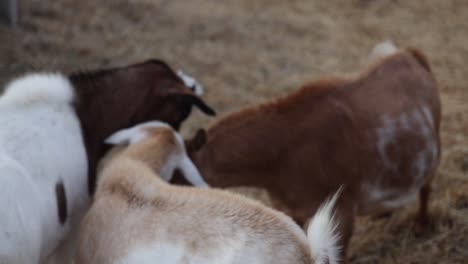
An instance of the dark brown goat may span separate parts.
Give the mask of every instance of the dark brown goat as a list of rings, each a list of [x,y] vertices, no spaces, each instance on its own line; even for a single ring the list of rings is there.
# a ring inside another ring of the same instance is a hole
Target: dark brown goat
[[[191,87],[187,87],[181,77],[162,61],[153,59],[145,62],[124,67],[101,70],[93,72],[70,74],[69,77],[77,93],[77,97],[75,105],[78,116],[81,122],[89,163],[89,192],[93,193],[95,182],[96,167],[99,159],[103,156],[107,148],[104,144],[104,139],[117,130],[132,126],[150,120],[159,120],[167,123],[177,130],[190,113],[194,104],[206,114],[214,115],[214,111],[208,106],[196,95]]]
[[[336,77],[315,81],[286,96],[261,105],[247,108],[224,117],[205,133],[201,131],[191,140],[187,142],[187,147],[194,162],[209,185],[215,187],[252,186],[268,190],[276,207],[292,216],[298,223],[303,224],[311,217],[326,197],[338,189],[341,185],[345,186],[337,205],[337,218],[340,224],[341,241],[344,262],[346,262],[346,250],[353,231],[355,215],[380,213],[400,207],[415,199],[419,191],[420,205],[417,224],[422,227],[428,222],[427,207],[430,184],[438,164],[440,153],[439,127],[441,115],[440,101],[436,82],[423,53],[413,49],[399,50],[392,51],[355,78]]]

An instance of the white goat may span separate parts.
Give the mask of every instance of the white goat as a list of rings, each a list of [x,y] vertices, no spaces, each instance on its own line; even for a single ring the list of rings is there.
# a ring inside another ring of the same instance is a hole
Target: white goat
[[[129,146],[106,161],[98,178],[98,184],[94,202],[82,223],[77,255],[74,263],[99,264],[114,263],[131,264],[160,263],[224,264],[267,263],[337,263],[338,249],[336,245],[338,237],[335,231],[336,226],[332,214],[338,193],[321,207],[310,223],[307,236],[289,217],[257,202],[226,191],[169,185],[160,178],[169,179],[174,166],[194,168],[184,172],[185,177],[192,181],[201,181],[200,175],[187,156],[180,136],[166,125],[158,122],[152,122],[115,133],[106,142],[116,144],[129,144]]]
[[[59,74],[39,75],[34,74],[10,82],[0,100],[0,123],[3,127],[0,131],[0,186],[2,215],[0,219],[0,264],[31,264],[44,262],[49,254],[53,251],[68,232],[79,225],[74,219],[81,219],[89,203],[89,198],[80,194],[79,186],[86,186],[87,162],[79,121],[71,105],[74,96],[72,87],[67,78]]]

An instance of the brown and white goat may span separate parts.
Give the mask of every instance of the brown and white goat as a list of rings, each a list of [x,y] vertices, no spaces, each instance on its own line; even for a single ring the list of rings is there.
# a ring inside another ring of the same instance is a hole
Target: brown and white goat
[[[76,93],[75,108],[81,123],[89,164],[89,190],[91,194],[94,189],[96,169],[99,159],[103,157],[108,148],[103,142],[112,133],[118,130],[151,120],[160,120],[169,124],[178,131],[182,123],[189,115],[194,105],[210,116],[216,113],[199,98],[203,91],[199,83],[179,70],[175,71],[162,60],[152,59],[144,62],[122,67],[83,72],[70,74],[68,77],[73,85]]]
[[[190,187],[172,186],[162,180],[171,177],[173,168],[188,162],[194,170],[183,172],[188,179],[199,179],[199,174],[187,156],[180,136],[168,126],[159,122],[151,122],[118,132],[106,141],[115,144],[128,143],[127,147],[106,161],[100,174],[93,204],[82,223],[76,260],[75,264],[138,263],[165,263],[169,264],[186,263],[200,264],[291,263],[337,263],[338,249],[336,245],[338,237],[332,215],[333,208],[339,192],[330,200],[324,204],[309,225],[308,238],[297,224],[289,217],[252,200],[225,191]]]
[[[174,71],[166,62],[156,59],[151,59],[146,61],[121,67],[103,69],[69,74],[68,78],[72,84],[76,95],[74,99],[74,107],[80,121],[83,139],[86,149],[88,164],[88,193],[92,195],[96,181],[96,170],[99,159],[103,157],[108,147],[103,143],[105,138],[117,130],[151,120],[160,120],[169,124],[177,130],[181,127],[182,123],[190,115],[193,105],[208,115],[215,115],[214,111],[199,97],[203,92],[202,86],[195,80],[180,70]],[[64,259],[63,254],[69,255],[70,249],[60,249],[58,251],[59,259]],[[67,240],[63,247],[70,248]]]
[[[209,114],[214,113],[197,95],[196,82],[181,72],[177,73],[162,61],[151,60],[146,62],[124,67],[78,74],[42,73],[29,74],[14,80],[7,85],[0,97],[0,122],[2,126],[0,133],[0,189],[2,196],[0,207],[4,209],[0,218],[0,263],[4,264],[69,263],[74,251],[75,234],[81,220],[90,204],[95,172],[98,159],[102,156],[105,150],[103,140],[112,133],[140,122],[156,119],[164,120],[177,129],[189,114],[194,104]]]
[[[257,106],[249,107],[224,117],[206,132],[201,129],[192,140],[186,141],[189,155],[209,185],[215,187],[252,186],[268,190],[276,208],[284,211],[301,225],[316,211],[321,201],[340,186],[345,186],[337,204],[337,217],[342,235],[343,257],[352,234],[356,215],[380,213],[400,207],[415,199],[419,191],[420,206],[417,224],[421,228],[428,223],[427,207],[431,181],[437,168],[440,154],[440,141],[439,132],[441,109],[437,85],[425,56],[415,49],[398,50],[388,42],[375,47],[374,53],[381,58],[355,78],[336,77],[322,79],[308,83],[298,90],[288,95]]]

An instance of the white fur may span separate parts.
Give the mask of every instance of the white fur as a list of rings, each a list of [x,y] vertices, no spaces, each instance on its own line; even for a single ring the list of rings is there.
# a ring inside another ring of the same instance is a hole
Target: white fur
[[[208,187],[208,184],[203,179],[199,172],[187,155],[182,137],[177,132],[173,131],[175,137],[182,151],[183,152],[175,152],[165,164],[160,173],[160,175],[165,181],[170,181],[176,169],[180,169],[187,180],[195,186],[202,187]],[[147,138],[148,134],[145,129],[153,127],[154,128],[171,128],[168,124],[158,121],[151,121],[149,122],[143,123],[130,128],[124,129],[116,132],[110,136],[105,141],[106,143],[115,145],[120,144],[134,144]]]
[[[334,218],[334,208],[337,200],[343,188],[341,187],[329,200],[322,204],[310,222],[307,230],[307,234],[312,257],[315,261],[316,264],[337,263],[339,262],[340,249],[338,245],[339,235],[337,232],[337,224]]]
[[[134,144],[146,138],[147,134],[145,130],[147,128],[162,128],[160,127],[169,128],[171,127],[168,124],[158,121],[151,121],[142,123],[129,128],[120,130],[114,133],[104,140],[106,144],[116,145],[123,144]]]
[[[363,189],[366,191],[370,206],[366,208],[361,208],[361,213],[372,213],[372,206],[382,207],[387,210],[391,210],[396,209],[413,201],[417,198],[421,184],[415,186],[411,186],[410,189],[405,188],[397,189],[384,188],[379,185],[365,186]]]
[[[374,61],[381,58],[391,55],[397,52],[398,52],[398,48],[395,45],[391,40],[386,40],[375,45],[371,52],[369,56],[369,61]]]
[[[70,103],[73,99],[74,95],[72,86],[69,80],[63,74],[39,74],[35,73],[33,74],[25,75],[24,77],[18,78],[12,81],[7,85],[4,93],[1,98],[0,103],[3,106],[8,105],[17,107],[31,105],[37,103],[55,103],[59,104],[64,103]]]
[[[73,89],[64,76],[56,74],[34,74],[15,80],[9,84],[4,95],[0,97],[0,123],[2,127],[0,133],[0,185],[2,216],[0,220],[0,263],[38,263],[44,261],[72,229],[76,228],[89,203],[87,192],[87,160],[79,121],[70,103],[73,98]],[[59,222],[55,186],[59,180],[63,182],[67,198],[68,218],[64,226]],[[67,264],[69,259],[60,261]]]
[[[179,167],[185,177],[191,184],[195,186],[207,188],[209,186],[204,180],[202,176],[191,160],[188,157],[185,153],[184,153],[179,164]]]
[[[193,252],[182,237],[179,242],[160,241],[156,243],[148,244],[141,244],[136,246],[125,256],[117,263],[122,264],[153,264],[157,259],[159,264],[176,264],[180,263],[203,264],[211,263],[222,264],[234,264],[255,263],[259,264],[266,263],[271,263],[271,261],[262,261],[261,257],[257,255],[253,248],[252,252],[246,256],[239,255],[238,250],[249,250],[244,248],[246,242],[245,238],[236,239],[232,237],[226,237],[224,243],[216,247],[216,250],[210,249],[211,253],[201,252]],[[246,237],[245,233],[242,237]],[[187,254],[187,252],[191,252],[191,254]]]
[[[178,76],[182,79],[185,85],[191,89],[193,89],[194,93],[199,96],[203,95],[204,92],[203,87],[197,80],[190,76],[186,74],[181,70],[178,70],[177,72]]]
[[[184,141],[180,134],[174,131],[174,134],[180,146],[182,147],[183,151],[177,158],[179,160],[178,167],[181,170],[185,177],[192,185],[200,187],[204,187],[206,188],[210,186],[206,183],[196,167],[190,159],[187,154]]]
[[[414,149],[415,153],[411,158],[412,166],[412,185],[399,188],[393,186],[387,186],[382,183],[383,180],[379,174],[374,182],[364,184],[363,189],[369,202],[366,208],[360,208],[361,213],[371,212],[373,207],[377,206],[382,206],[388,209],[395,209],[404,205],[416,199],[418,192],[425,182],[427,176],[437,165],[437,155],[438,151],[436,137],[434,134],[434,123],[433,118],[427,106],[420,107],[407,112],[400,113],[399,115],[392,117],[384,114],[381,118],[381,125],[376,129],[378,157],[382,165],[382,171],[398,177],[398,166],[401,161],[397,159],[391,160],[387,153],[389,147],[398,148],[401,144],[398,140],[399,136],[404,133],[410,133],[415,134],[421,138],[423,144],[420,149]]]
[[[139,245],[126,256],[121,259],[118,263],[121,264],[153,264],[156,259],[159,264],[164,264],[181,263],[184,256],[185,248],[180,245],[176,245],[165,243],[156,243],[153,245]]]
[[[377,147],[384,169],[390,171],[396,172],[398,165],[396,161],[390,160],[387,154],[387,148],[391,145],[398,145],[397,139],[399,134],[411,132],[420,134],[421,138],[425,142],[425,146],[415,155],[413,165],[415,177],[417,179],[423,179],[427,172],[436,159],[437,155],[437,146],[435,137],[433,134],[433,120],[427,107],[423,107],[420,109],[416,109],[408,113],[403,112],[399,116],[392,118],[386,115],[382,116],[382,125],[376,129],[377,139]]]
[[[400,191],[394,194],[393,199],[384,199],[382,202],[382,206],[387,209],[391,209],[390,210],[399,208],[413,201],[415,201],[418,196],[418,195],[420,188],[413,188],[408,191],[404,190],[400,190]]]
[[[395,144],[396,137],[398,132],[398,127],[397,120],[391,118],[384,114],[381,119],[382,119],[382,125],[376,129],[377,137],[377,148],[379,152],[381,162],[385,170],[396,172],[397,170],[397,164],[388,157],[387,152],[387,148],[389,144]],[[407,126],[407,122],[406,115],[403,119],[405,123],[405,126]]]
[[[435,137],[433,133],[433,121],[429,111],[427,107],[423,107],[421,111],[415,111],[413,114],[416,121],[417,119],[419,126],[419,130],[422,137],[425,142],[424,147],[417,153],[415,162],[414,166],[415,174],[421,181],[424,180],[424,176],[433,169],[433,164],[436,164],[437,156],[437,145]]]
[[[432,128],[434,128],[434,120],[432,114],[427,106],[422,106],[422,110],[424,114],[426,119],[429,123]]]

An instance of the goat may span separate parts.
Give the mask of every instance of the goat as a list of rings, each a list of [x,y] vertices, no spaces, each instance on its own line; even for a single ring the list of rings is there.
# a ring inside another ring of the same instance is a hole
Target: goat
[[[1,204],[4,209],[0,222],[0,264],[57,262],[68,263],[74,253],[76,234],[79,223],[90,204],[90,191],[94,185],[94,177],[97,161],[104,154],[105,148],[102,140],[112,133],[120,129],[131,126],[138,122],[156,119],[164,120],[178,129],[190,112],[192,105],[196,105],[209,114],[214,114],[213,110],[197,97],[191,87],[187,87],[182,76],[173,71],[164,63],[155,59],[146,62],[125,67],[85,73],[66,75],[58,73],[50,74],[30,74],[10,82],[0,97],[0,122],[2,126],[0,133],[0,142],[2,146],[0,153],[0,189],[3,195]]]
[[[353,232],[355,215],[387,213],[414,200],[419,192],[420,206],[415,229],[423,229],[428,223],[427,207],[431,181],[438,165],[440,154],[440,138],[439,133],[441,109],[437,85],[426,58],[420,51],[413,49],[398,50],[393,44],[384,43],[373,49],[374,63],[357,76],[325,78],[305,84],[298,90],[288,95],[257,106],[249,107],[225,116],[206,131],[202,129],[190,140],[186,142],[189,155],[210,186],[217,187],[251,186],[266,189],[270,194],[275,207],[291,216],[301,225],[316,211],[321,201],[339,186],[344,185],[344,190],[337,203],[337,217],[341,234],[342,260],[346,259],[346,249]]]
[[[2,147],[0,154],[0,187],[3,198],[0,202],[4,212],[0,218],[0,264],[42,263],[51,252],[58,246],[61,239],[66,236],[71,227],[76,225],[76,215],[86,210],[88,201],[87,193],[83,196],[75,186],[87,186],[86,176],[87,172],[86,151],[83,143],[79,121],[71,104],[73,97],[72,85],[67,78],[61,75],[45,75],[33,74],[10,83],[0,98],[0,122],[3,126],[0,132],[0,143]]]
[[[71,73],[68,77],[76,88],[77,98],[75,102],[75,108],[81,122],[85,142],[87,149],[88,161],[90,165],[88,185],[90,194],[93,193],[95,181],[96,169],[99,159],[103,157],[108,148],[103,143],[105,138],[117,130],[151,120],[160,120],[170,124],[174,129],[179,130],[183,121],[189,116],[193,105],[197,106],[200,110],[209,115],[214,115],[215,111],[205,104],[197,95],[204,93],[201,85],[195,80],[180,70],[175,72],[163,61],[153,59],[145,62],[124,67],[107,69],[89,72]]]
[[[337,263],[338,249],[335,244],[338,237],[332,215],[338,192],[327,202],[321,208],[309,225],[308,239],[301,229],[287,216],[247,198],[220,190],[168,185],[164,180],[169,180],[175,166],[189,162],[192,169],[188,174],[184,172],[185,177],[199,179],[199,173],[186,155],[182,138],[168,126],[160,122],[149,122],[118,132],[108,138],[107,143],[129,145],[106,161],[98,178],[98,184],[93,204],[82,222],[76,259],[75,263],[99,264],[114,263],[201,263],[231,264],[257,263]]]

